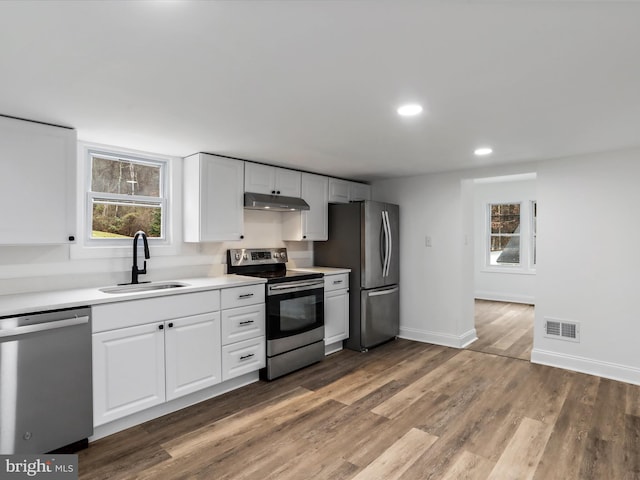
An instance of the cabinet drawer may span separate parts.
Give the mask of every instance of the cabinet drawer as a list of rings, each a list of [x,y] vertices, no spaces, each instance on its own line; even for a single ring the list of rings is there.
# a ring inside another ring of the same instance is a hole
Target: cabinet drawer
[[[265,337],[262,336],[257,338],[243,341],[228,345],[222,347],[222,376],[223,381],[254,371],[258,370],[266,365],[266,356]]]
[[[92,307],[92,327],[94,333],[167,320],[212,312],[220,309],[220,291],[216,290],[182,294],[166,295],[166,296],[96,305]]]
[[[222,308],[225,309],[257,304],[265,302],[265,288],[264,284],[255,284],[246,286],[228,288],[222,290],[221,299]]]
[[[222,312],[222,344],[224,345],[265,335],[265,303],[224,310]]]
[[[343,289],[348,289],[349,285],[349,276],[348,272],[343,274],[331,275],[329,276],[325,275],[324,280],[325,283],[324,286],[325,291],[329,291]]]

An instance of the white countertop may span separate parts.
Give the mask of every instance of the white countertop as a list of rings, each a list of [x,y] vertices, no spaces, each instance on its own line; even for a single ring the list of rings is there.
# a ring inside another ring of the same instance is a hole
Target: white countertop
[[[311,267],[307,267],[291,269],[297,271],[304,271],[317,273],[321,273],[325,275],[329,275],[342,274],[351,272],[351,269],[347,268],[324,267],[322,266],[313,266]]]
[[[174,280],[188,285],[183,287],[140,292],[120,293],[103,293],[99,288],[110,287],[114,285],[79,289],[36,292],[30,293],[6,295],[0,295],[0,317],[32,313],[48,310],[68,308],[125,301],[129,300],[181,294],[253,284],[265,283],[267,281],[259,278],[232,274],[215,277],[206,277],[179,279]],[[156,283],[168,283],[166,282],[152,282]]]

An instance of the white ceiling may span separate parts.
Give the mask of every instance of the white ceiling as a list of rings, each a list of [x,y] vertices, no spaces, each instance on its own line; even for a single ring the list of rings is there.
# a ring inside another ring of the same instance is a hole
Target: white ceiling
[[[5,1],[0,2],[0,114],[76,127],[80,139],[180,157],[203,151],[359,179],[375,179],[640,146],[640,2],[603,1],[353,0],[337,1]],[[406,101],[422,103],[426,111],[419,118],[398,118],[394,109]],[[480,160],[472,155],[474,147],[490,144],[496,153]]]

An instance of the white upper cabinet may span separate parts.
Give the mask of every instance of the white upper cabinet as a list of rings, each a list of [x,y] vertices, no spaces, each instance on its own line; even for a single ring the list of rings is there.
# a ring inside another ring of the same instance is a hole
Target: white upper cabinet
[[[246,192],[279,195],[301,198],[301,172],[277,167],[249,162],[245,163],[245,174],[244,187]]]
[[[371,189],[370,185],[333,178],[329,178],[329,203],[349,203],[350,201],[371,200]]]
[[[244,238],[244,161],[201,153],[184,158],[184,242],[213,242],[239,240]]]
[[[75,130],[0,116],[0,201],[4,207],[0,224],[0,244],[63,244],[75,241],[76,229],[76,171],[77,135]]]
[[[371,200],[371,186],[366,184],[355,182],[349,182],[349,201]]]
[[[349,184],[350,182],[343,180],[333,178],[329,178],[329,203],[349,203]]]
[[[283,212],[283,240],[328,240],[328,178],[320,175],[302,173],[302,198],[310,205],[310,210],[306,211],[288,212]]]

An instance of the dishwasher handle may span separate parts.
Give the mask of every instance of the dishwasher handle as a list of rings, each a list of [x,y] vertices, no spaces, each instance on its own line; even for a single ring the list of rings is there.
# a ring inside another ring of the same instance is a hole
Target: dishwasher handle
[[[14,337],[24,335],[31,333],[39,332],[63,328],[79,325],[86,324],[89,322],[89,316],[81,316],[72,318],[59,320],[31,325],[26,325],[8,329],[0,330],[0,338]]]

